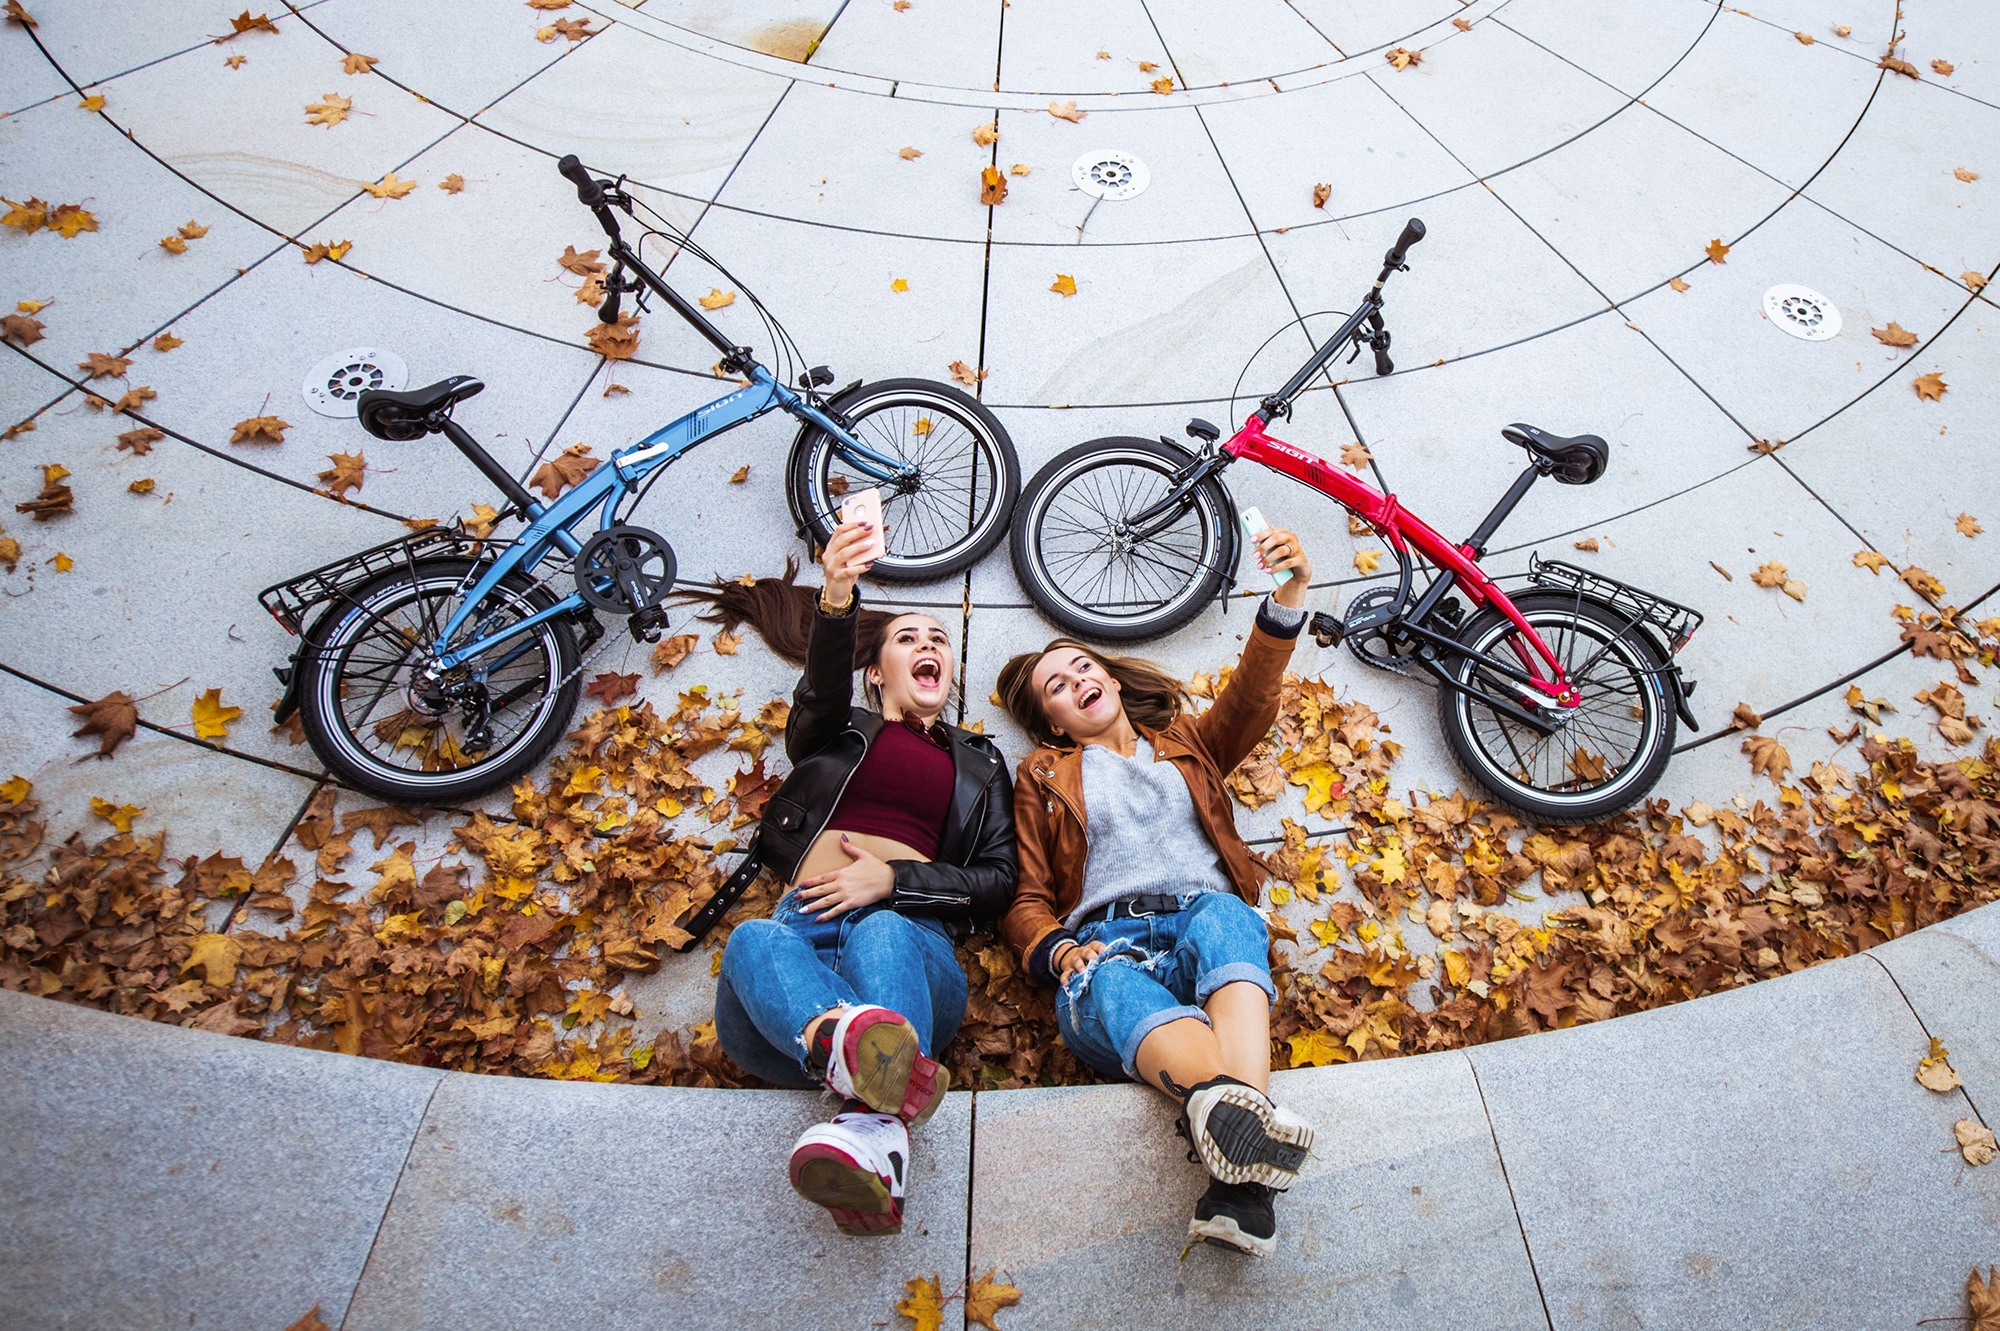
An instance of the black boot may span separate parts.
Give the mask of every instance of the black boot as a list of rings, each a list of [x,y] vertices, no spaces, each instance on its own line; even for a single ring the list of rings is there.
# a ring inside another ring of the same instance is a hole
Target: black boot
[[[1258,1183],[1229,1183],[1214,1179],[1196,1206],[1188,1230],[1189,1237],[1232,1248],[1257,1257],[1271,1257],[1276,1250],[1275,1234],[1274,1189]]]

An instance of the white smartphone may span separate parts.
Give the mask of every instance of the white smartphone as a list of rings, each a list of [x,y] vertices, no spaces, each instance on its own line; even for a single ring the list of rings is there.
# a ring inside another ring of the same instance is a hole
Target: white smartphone
[[[886,552],[886,541],[883,527],[881,497],[878,489],[872,487],[851,492],[841,499],[840,520],[842,524],[861,521],[873,524],[873,532],[869,543],[861,553],[863,557],[871,561],[880,559]]]
[[[1258,508],[1253,506],[1241,512],[1239,516],[1246,534],[1252,542],[1253,550],[1256,538],[1263,533],[1270,530],[1270,526]],[[1268,578],[1272,589],[1282,585],[1292,578],[1292,571],[1283,569],[1266,572],[1259,567],[1258,571]]]

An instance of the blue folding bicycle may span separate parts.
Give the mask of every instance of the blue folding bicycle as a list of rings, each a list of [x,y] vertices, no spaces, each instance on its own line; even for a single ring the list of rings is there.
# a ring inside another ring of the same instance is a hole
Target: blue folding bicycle
[[[887,580],[927,581],[965,570],[1002,539],[1019,489],[1019,464],[1004,426],[974,398],[949,385],[918,379],[883,380],[821,396],[835,376],[823,365],[804,370],[795,391],[716,327],[641,258],[646,238],[656,238],[717,268],[762,315],[786,369],[803,362],[788,334],[746,287],[688,237],[615,182],[593,179],[572,155],[558,165],[608,235],[613,263],[599,318],[616,325],[623,294],[656,295],[722,353],[719,369],[748,383],[619,451],[561,496],[544,505],[450,416],[455,404],[483,390],[480,380],[462,374],[410,392],[366,391],[357,400],[360,425],[382,440],[409,441],[440,432],[497,488],[524,527],[508,541],[453,525],[387,543],[268,588],[259,600],[301,643],[281,679],[280,724],[296,712],[314,752],[337,779],[392,802],[435,805],[496,790],[530,767],[565,731],[579,698],[585,656],[606,632],[598,613],[624,617],[635,640],[657,642],[669,624],[662,602],[674,588],[677,566],[672,546],[659,533],[624,520],[662,470],[698,444],[776,409],[801,422],[786,468],[788,502],[800,538],[818,547],[836,526],[839,498],[851,485],[879,487],[888,549],[872,573]],[[614,206],[644,230],[637,246],[624,240]]]

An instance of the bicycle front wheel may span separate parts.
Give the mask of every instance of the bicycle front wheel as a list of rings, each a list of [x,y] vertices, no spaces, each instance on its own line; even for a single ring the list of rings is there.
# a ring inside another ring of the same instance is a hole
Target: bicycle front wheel
[[[996,417],[972,397],[948,385],[920,379],[893,379],[867,384],[833,400],[829,406],[849,422],[854,437],[875,453],[914,468],[915,480],[906,486],[881,484],[887,553],[872,566],[871,575],[884,581],[925,582],[963,572],[990,551],[1003,536],[1020,487],[1019,463],[1009,436]],[[795,448],[788,480],[792,507],[814,547],[823,547],[837,524],[841,495],[876,484],[839,441],[816,427],[807,428]]]
[[[1232,550],[1233,517],[1228,494],[1212,476],[1195,488],[1187,507],[1134,533],[1130,520],[1167,497],[1177,474],[1194,460],[1181,450],[1138,437],[1111,437],[1085,442],[1057,456],[1031,479],[1016,510],[1010,549],[1017,577],[1040,611],[1062,629],[1087,639],[1130,642],[1159,636],[1189,623],[1220,590]]]
[[[1626,617],[1570,595],[1544,593],[1515,598],[1516,609],[1562,664],[1581,699],[1563,728],[1546,737],[1455,689],[1439,687],[1440,719],[1448,745],[1465,771],[1498,800],[1542,823],[1571,824],[1604,818],[1644,798],[1665,770],[1675,738],[1675,710],[1663,672],[1668,667],[1650,642],[1635,632],[1622,634]],[[1540,658],[1512,621],[1490,607],[1475,617],[1458,639],[1470,650],[1521,665]],[[1476,690],[1510,700],[1524,699],[1522,686],[1467,656],[1449,666],[1453,678]]]
[[[529,768],[560,737],[574,711],[580,691],[578,650],[568,627],[551,620],[499,644],[434,682],[420,675],[430,648],[484,568],[471,560],[437,560],[378,578],[335,606],[314,627],[300,659],[302,725],[314,751],[334,777],[390,802],[417,805],[449,803],[503,787]],[[468,620],[463,638],[489,637],[555,603],[550,592],[523,576],[511,575],[500,582]]]

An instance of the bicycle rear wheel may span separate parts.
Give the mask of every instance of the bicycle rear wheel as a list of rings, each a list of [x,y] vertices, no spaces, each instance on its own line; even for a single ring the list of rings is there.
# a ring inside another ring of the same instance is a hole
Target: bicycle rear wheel
[[[580,696],[579,655],[570,628],[552,620],[498,645],[431,685],[420,677],[430,647],[484,568],[472,560],[436,560],[378,578],[335,606],[313,627],[299,661],[302,726],[316,754],[336,778],[388,801],[414,805],[450,803],[504,786],[536,762],[563,733]],[[491,635],[556,603],[547,589],[519,574],[504,578],[469,620],[461,640]],[[483,699],[489,735],[477,733],[474,697]]]
[[[1091,640],[1131,641],[1157,637],[1187,624],[1219,591],[1234,551],[1231,503],[1222,485],[1212,477],[1195,488],[1188,506],[1145,535],[1133,535],[1128,522],[1171,492],[1174,476],[1194,460],[1185,451],[1138,437],[1109,437],[1080,444],[1053,459],[1030,480],[1016,509],[1010,546],[1017,579],[1043,614],[1066,631]]]
[[[1676,729],[1675,707],[1663,674],[1666,664],[1651,642],[1636,632],[1622,634],[1627,617],[1570,595],[1543,593],[1515,598],[1516,608],[1563,665],[1582,700],[1565,727],[1546,737],[1454,689],[1439,687],[1439,717],[1448,744],[1462,768],[1497,800],[1542,823],[1571,824],[1604,818],[1639,801],[1655,786],[1671,755]],[[1489,606],[1473,619],[1458,639],[1468,649],[1509,661],[1540,659],[1512,621]],[[1447,668],[1458,682],[1502,698],[1523,699],[1521,685],[1467,657],[1459,657]]]
[[[828,404],[848,421],[855,437],[875,453],[915,466],[917,481],[909,489],[881,486],[887,553],[872,566],[871,575],[884,581],[924,582],[964,572],[1001,540],[1020,488],[1019,462],[1008,434],[997,418],[974,398],[948,385],[920,379],[894,379],[865,384]],[[791,460],[789,501],[815,547],[824,546],[837,522],[841,495],[872,484],[825,431],[811,426],[802,432]]]

